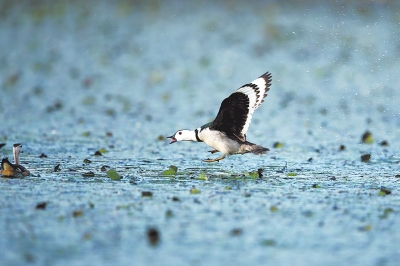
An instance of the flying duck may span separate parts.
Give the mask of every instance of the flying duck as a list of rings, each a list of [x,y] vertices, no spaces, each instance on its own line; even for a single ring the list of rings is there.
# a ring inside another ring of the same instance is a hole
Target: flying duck
[[[215,159],[206,159],[201,161],[208,162],[217,162],[229,155],[251,153],[258,155],[267,153],[270,149],[251,143],[246,140],[246,134],[252,118],[253,112],[264,102],[264,98],[266,97],[271,85],[272,77],[268,71],[250,83],[244,85],[238,89],[222,102],[218,113],[216,117],[213,121],[202,126],[194,130],[179,130],[173,135],[167,138],[171,138],[170,144],[180,141],[188,141],[203,142],[214,149],[211,153],[221,152],[222,156]]]
[[[0,173],[2,176],[9,177],[21,177],[30,175],[30,173],[26,168],[21,165],[20,166],[19,155],[23,152],[22,149],[22,145],[18,143],[13,145],[13,150],[14,160],[15,164],[13,164],[9,161],[7,157],[2,159],[1,164],[1,168]]]

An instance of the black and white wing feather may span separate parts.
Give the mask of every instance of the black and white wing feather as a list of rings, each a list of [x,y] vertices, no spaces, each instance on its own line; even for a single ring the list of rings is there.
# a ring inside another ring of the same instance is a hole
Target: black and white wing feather
[[[246,141],[246,133],[250,124],[254,111],[263,103],[271,84],[272,78],[271,74],[267,72],[255,80],[248,84],[242,86],[222,102],[217,116],[209,128],[212,130],[216,130],[224,132],[231,138],[244,142]]]

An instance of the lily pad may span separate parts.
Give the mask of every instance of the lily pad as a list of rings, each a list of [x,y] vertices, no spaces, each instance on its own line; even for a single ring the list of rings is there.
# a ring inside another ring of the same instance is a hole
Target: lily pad
[[[367,232],[371,230],[372,229],[372,225],[371,224],[367,224],[367,225],[359,227],[359,229],[358,227],[359,231],[363,232]]]
[[[274,246],[276,245],[276,241],[272,239],[266,239],[262,241],[261,244],[263,246]]]
[[[201,193],[200,190],[197,189],[193,187],[193,188],[190,189],[190,194],[200,194]]]
[[[201,172],[199,176],[195,179],[200,180],[208,181],[208,178],[206,174],[204,173],[206,172]]]
[[[374,142],[374,140],[371,132],[370,131],[366,131],[362,136],[362,143],[370,144]]]
[[[285,145],[281,142],[275,142],[273,145],[274,148],[283,148],[284,146]]]
[[[379,192],[378,191],[378,196],[385,196],[391,194],[391,190],[385,188],[381,188]]]
[[[169,220],[169,218],[173,218],[174,216],[174,214],[172,210],[167,210],[165,215],[167,219],[168,218]]]
[[[278,207],[277,207],[273,205],[273,206],[270,207],[270,211],[273,212],[277,212],[279,210]]]
[[[113,169],[109,169],[106,173],[108,177],[112,180],[117,181],[121,180],[121,176],[116,172],[117,171]]]
[[[167,176],[172,176],[176,175],[178,168],[176,166],[172,165],[171,165],[168,170],[163,171],[162,174],[162,175]]]
[[[386,208],[383,213],[384,214],[380,215],[380,219],[386,219],[389,215],[390,214],[394,212],[395,211],[391,208]]]
[[[102,149],[97,150],[102,153],[102,154],[107,152],[108,151],[104,148],[100,148]]]
[[[259,177],[259,175],[258,171],[254,171],[252,172],[248,172],[247,176],[251,178],[255,179]]]

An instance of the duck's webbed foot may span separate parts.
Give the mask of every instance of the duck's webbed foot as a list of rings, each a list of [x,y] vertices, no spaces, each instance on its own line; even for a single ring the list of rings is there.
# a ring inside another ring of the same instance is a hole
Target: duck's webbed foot
[[[222,156],[215,159],[204,159],[201,161],[206,162],[217,162],[225,158],[225,155],[222,155]]]
[[[210,150],[212,151],[207,151],[213,154],[219,151],[217,150]]]

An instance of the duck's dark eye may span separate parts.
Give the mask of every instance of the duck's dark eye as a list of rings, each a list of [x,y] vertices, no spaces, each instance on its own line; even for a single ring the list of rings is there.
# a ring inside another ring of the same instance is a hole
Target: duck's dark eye
[[[183,134],[181,133],[183,132],[178,132],[179,135]]]

